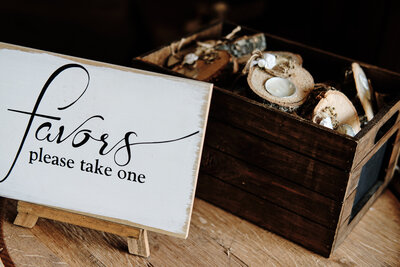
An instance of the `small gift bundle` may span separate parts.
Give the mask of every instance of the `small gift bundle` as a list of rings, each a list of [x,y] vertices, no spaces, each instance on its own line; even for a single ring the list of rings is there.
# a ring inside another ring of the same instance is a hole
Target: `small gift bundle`
[[[234,91],[241,92],[265,104],[296,115],[303,117],[323,126],[351,136],[357,134],[365,123],[374,117],[375,104],[371,84],[364,72],[358,63],[353,63],[345,73],[343,81],[336,82],[332,85],[327,83],[314,83],[314,77],[302,66],[303,62],[302,56],[288,51],[268,51],[265,35],[260,33],[249,36],[236,37],[242,31],[239,25],[229,34],[218,40],[197,41],[195,45],[189,46],[182,49],[181,45],[176,46],[166,62],[166,67],[185,76],[199,80],[213,82],[221,86],[230,87]],[[246,77],[247,89],[243,89],[243,85],[240,80]],[[181,39],[180,45],[184,43],[185,39]]]
[[[352,60],[266,33],[262,33],[229,23],[219,22],[191,35],[134,59],[135,67],[214,83],[201,166],[196,195],[260,226],[273,231],[322,255],[329,256],[346,237],[390,181],[395,167],[399,151],[400,125],[400,98],[397,94],[400,83],[400,75],[374,66],[363,64],[363,69]],[[368,78],[373,81],[374,91]]]

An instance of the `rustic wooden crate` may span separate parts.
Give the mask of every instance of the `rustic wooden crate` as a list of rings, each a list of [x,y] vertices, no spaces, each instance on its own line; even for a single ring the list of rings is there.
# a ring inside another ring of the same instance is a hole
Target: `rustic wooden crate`
[[[311,250],[328,257],[345,238],[388,184],[393,174],[399,151],[399,117],[400,103],[396,91],[400,86],[400,75],[371,65],[360,63],[367,75],[372,81],[375,90],[386,93],[393,93],[393,101],[381,108],[376,115],[355,137],[345,136],[309,121],[266,106],[248,97],[232,92],[228,89],[215,86],[213,94],[197,190],[197,196],[265,228],[281,235]],[[353,60],[265,33],[268,50],[290,51],[301,54],[304,60],[304,66],[314,77],[317,82],[329,80],[342,79],[344,68],[348,67]],[[171,52],[171,46],[176,46],[180,41],[148,53],[133,60],[134,67],[176,75],[178,74],[162,67]],[[185,37],[184,42],[189,43],[194,40],[218,38],[230,32],[236,25],[225,23],[217,23],[195,34]],[[256,32],[243,28],[242,33],[251,34]]]

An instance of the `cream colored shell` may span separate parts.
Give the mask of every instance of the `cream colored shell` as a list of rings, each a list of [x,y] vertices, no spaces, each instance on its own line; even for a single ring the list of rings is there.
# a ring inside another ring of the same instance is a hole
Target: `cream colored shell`
[[[368,121],[370,121],[374,116],[374,114],[372,106],[372,90],[369,85],[366,76],[364,72],[358,63],[352,63],[352,69],[357,91],[357,94],[359,98],[365,113]]]
[[[316,120],[321,116],[320,113],[327,109],[331,109],[335,111],[336,116],[333,120],[337,121],[338,126],[345,124],[350,125],[356,135],[361,130],[360,125],[359,116],[358,118],[357,112],[354,106],[350,100],[342,93],[334,90],[329,90],[331,91],[326,92],[324,96],[318,103],[314,109],[312,116],[312,121],[316,123],[320,123]]]
[[[262,98],[270,102],[286,107],[298,107],[304,103],[309,93],[314,87],[314,82],[313,78],[310,73],[299,65],[294,60],[294,68],[288,70],[288,73],[281,78],[286,78],[296,86],[296,91],[292,95],[285,97],[278,97],[271,94],[265,89],[265,85],[266,81],[274,76],[268,73],[256,65],[251,67],[247,79],[248,83],[253,92]]]

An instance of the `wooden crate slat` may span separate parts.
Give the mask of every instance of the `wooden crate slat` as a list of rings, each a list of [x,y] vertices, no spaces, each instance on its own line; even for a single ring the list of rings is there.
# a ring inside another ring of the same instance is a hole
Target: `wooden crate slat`
[[[392,145],[392,150],[390,154],[389,161],[383,163],[385,171],[384,177],[381,178],[382,183],[375,193],[372,195],[371,199],[375,199],[379,196],[380,192],[384,189],[391,180],[397,164],[398,156],[400,149],[400,133],[397,133],[394,140],[394,143],[388,145]],[[347,190],[345,199],[343,202],[342,210],[340,216],[338,228],[347,227],[345,223],[346,221],[348,224],[353,204],[357,191],[357,186],[360,176],[355,175],[356,179],[349,180],[349,185],[355,184],[354,188],[349,186]],[[361,166],[357,168],[356,172],[361,174],[361,169],[368,160],[373,157],[376,152],[381,146],[376,146],[367,157],[363,159]],[[382,144],[387,141],[393,136],[389,135],[382,140]],[[372,205],[374,203],[369,201],[363,206]],[[363,213],[360,210],[359,213]]]
[[[326,228],[321,225],[311,221],[306,218],[293,213],[287,210],[272,204],[240,189],[205,174],[201,174],[198,181],[197,196],[210,202],[224,209],[250,221],[264,228],[268,229],[293,241],[300,244],[309,249],[327,257],[330,254],[335,231]]]
[[[350,216],[349,214],[346,218],[342,218],[336,235],[334,239],[333,249],[332,250],[336,249],[344,240],[351,231],[354,228],[364,215],[369,209],[374,202],[381,194],[386,187],[390,179],[389,179],[382,185],[381,185],[378,189],[371,197],[363,207],[351,221],[350,220]],[[348,202],[350,202],[348,206],[352,207],[352,193],[346,202]],[[346,206],[346,203],[345,204],[344,206]]]
[[[307,120],[286,114],[273,109],[267,108],[256,102],[252,101],[223,89],[219,90],[217,87],[214,91],[211,104],[210,116],[224,121],[236,127],[273,141],[283,146],[300,152],[318,160],[345,170],[349,170],[351,166],[357,144],[354,140],[333,133],[321,128],[317,127]]]
[[[373,120],[362,129],[362,136],[358,142],[358,144],[354,158],[353,164],[352,168],[356,168],[359,165],[363,165],[364,160],[367,156],[370,153],[374,150],[375,152],[382,143],[386,142],[389,137],[395,132],[399,129],[399,125],[400,115],[399,111],[400,109],[400,101],[392,106],[386,105],[373,119]],[[381,140],[376,140],[379,131],[385,132],[384,131],[383,125],[391,119],[391,118],[395,119],[394,123],[390,129],[387,129],[387,132],[379,139]]]
[[[265,171],[255,166],[252,166],[238,159],[205,145],[201,163],[201,172],[205,173],[232,185],[236,186],[250,194],[254,194],[277,205],[287,209],[293,212],[306,217],[329,228],[334,229],[337,225],[339,215],[341,208],[341,202],[333,200],[320,194]]]
[[[367,162],[378,150],[400,127],[400,115],[386,133],[380,134],[381,140],[375,140],[380,129],[400,108],[399,96],[394,97],[393,101],[381,109],[369,123],[354,137],[346,136],[312,123],[308,120],[269,107],[248,97],[234,93],[230,89],[214,86],[201,169],[196,195],[258,225],[273,231],[322,255],[329,256],[332,250],[340,244],[387,184],[392,176],[399,152],[399,134],[396,138],[390,160],[385,162],[386,172],[385,181],[349,224],[350,217],[362,169]],[[334,81],[340,83],[344,78],[344,70],[350,67],[354,60],[266,33],[268,50],[287,51],[300,54],[303,58],[305,68],[313,75],[315,82]],[[365,63],[360,63],[371,82],[375,91],[397,94],[400,83],[400,75]],[[146,63],[141,57],[134,61],[135,66],[177,76],[183,76],[163,67],[161,63],[169,56],[170,47],[167,46],[146,55]],[[212,36],[223,36],[238,25],[227,23],[218,23],[194,34],[206,38]],[[259,32],[242,26],[241,34],[251,35]]]
[[[253,164],[274,174],[302,185],[307,188],[336,200],[340,200],[344,195],[348,178],[348,174],[336,168],[322,163],[291,150],[285,148],[261,138],[232,127],[226,124],[213,120],[209,120],[206,135],[205,143],[210,146],[238,158],[243,160],[249,164]]]

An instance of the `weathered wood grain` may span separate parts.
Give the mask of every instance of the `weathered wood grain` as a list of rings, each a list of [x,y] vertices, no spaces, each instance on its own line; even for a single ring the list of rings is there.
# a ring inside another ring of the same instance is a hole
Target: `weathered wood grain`
[[[368,211],[348,237],[328,259],[315,254],[287,240],[198,199],[195,201],[189,238],[184,240],[153,233],[149,233],[151,257],[147,259],[131,255],[124,251],[126,244],[124,239],[120,237],[49,220],[41,219],[33,229],[18,227],[12,224],[16,214],[16,202],[8,200],[7,210],[0,211],[5,215],[3,222],[4,241],[16,266],[177,266],[336,266],[397,266],[400,261],[400,202],[387,190]]]
[[[355,228],[354,230],[338,249],[327,259],[312,253],[308,252],[302,248],[267,231],[260,232],[258,227],[243,221],[238,225],[221,216],[218,212],[210,219],[208,212],[194,210],[193,215],[196,222],[196,215],[207,220],[203,227],[208,229],[212,223],[211,234],[219,241],[230,244],[230,248],[233,253],[251,266],[397,266],[400,257],[399,248],[400,244],[398,240],[400,226],[399,222],[400,216],[400,205],[389,191],[378,200],[372,208]],[[228,224],[234,225],[236,229],[229,229],[222,231],[218,230]],[[378,232],[374,232],[375,228]]]
[[[246,162],[251,165],[255,165],[271,173],[299,184],[307,188],[336,200],[342,199],[344,195],[349,174],[341,170],[289,149],[285,148],[270,141],[248,133],[240,129],[235,128],[221,122],[209,119],[205,144],[238,158]]]
[[[371,151],[375,151],[384,143],[394,134],[398,131],[400,123],[399,122],[400,118],[399,114],[400,106],[400,101],[392,106],[387,106],[376,115],[371,122],[371,123],[366,125],[361,131],[362,137],[359,139],[355,155],[352,169],[353,168],[357,167],[363,160]],[[384,127],[383,127],[386,122],[392,118],[395,119],[393,126],[385,131]],[[384,133],[379,140],[375,140],[381,128]]]
[[[354,190],[344,201],[342,206],[342,210],[340,214],[340,218],[338,224],[338,231],[340,231],[340,228],[343,227],[347,227],[346,222],[348,225],[350,215],[352,211],[353,205],[357,191],[358,190]]]
[[[139,236],[136,238],[131,237],[127,237],[127,240],[129,253],[145,257],[149,257],[150,255],[150,251],[149,247],[147,230],[141,229],[140,228]]]
[[[93,229],[98,230],[104,231],[109,233],[116,234],[127,237],[132,237],[137,239],[140,237],[141,229],[134,227],[107,221],[92,217],[79,214],[45,206],[19,201],[17,211],[18,209],[18,213],[17,220],[21,213],[31,215],[36,217],[36,222],[38,217],[59,221]],[[15,223],[18,225],[31,228],[34,226],[29,223],[29,226],[22,224]]]
[[[293,241],[301,244],[305,247],[322,255],[329,256],[335,232],[335,229],[329,229],[306,218],[275,205],[252,194],[246,192],[212,177],[202,174],[199,178],[197,196],[221,207],[230,212],[248,220],[260,226],[273,231]]]
[[[394,142],[389,144],[387,153],[391,150],[388,161],[384,162],[382,167],[386,170],[386,176],[384,180],[390,179],[393,175],[397,164],[399,152],[400,144],[399,140],[400,136],[398,132],[395,136],[396,133],[392,133],[392,137],[390,134],[383,138],[383,140],[375,145],[364,158],[360,161],[358,165],[352,169],[348,183],[344,199],[347,199],[353,192],[356,188],[359,182],[360,177],[362,170],[364,166],[374,155],[381,147],[385,142]],[[388,140],[392,138],[393,136],[394,140]]]
[[[336,134],[332,131],[328,131],[321,126],[316,125],[305,119],[288,114],[266,106],[247,98],[230,92],[226,90],[219,90],[215,87],[211,104],[210,113],[210,117],[216,118],[243,130],[264,138],[282,146],[299,152],[320,161],[345,170],[349,170],[351,166],[356,146],[356,142],[350,138]]]
[[[253,194],[259,197],[302,216],[306,217],[329,228],[336,228],[340,211],[342,205],[340,201],[335,201],[331,199],[292,182],[288,181],[257,167],[205,145],[203,153],[201,167],[201,172],[210,175],[227,183],[237,187],[243,190],[249,194]],[[207,194],[207,188],[203,194]]]
[[[14,219],[14,224],[20,226],[30,228],[34,227],[38,219],[38,216],[29,213],[23,212],[19,212],[15,220]]]
[[[192,231],[188,240],[184,240],[176,238],[172,238],[166,235],[150,233],[149,236],[151,255],[148,259],[131,255],[127,251],[127,243],[125,238],[119,236],[46,219],[40,219],[35,227],[31,229],[23,228],[11,224],[16,214],[16,203],[8,199],[8,207],[4,230],[5,232],[9,232],[9,228],[27,231],[33,239],[46,247],[51,251],[51,258],[61,258],[59,265],[66,266],[176,266],[180,263],[190,266],[226,266],[230,263],[234,266],[243,266],[239,260],[226,258],[225,249],[201,231],[196,231],[196,225],[191,227]],[[18,264],[19,261],[24,261],[28,265],[31,254],[29,248],[22,250],[23,249],[10,250],[11,258]],[[33,254],[41,260],[41,264],[33,264],[37,266],[58,266],[58,262],[54,260],[44,264],[44,260],[49,261],[50,255],[43,254],[38,250]],[[24,237],[14,236],[10,237],[13,241],[25,243]],[[36,251],[33,247],[31,251]]]
[[[2,239],[0,242],[5,243],[3,249],[0,255],[5,266],[14,266],[14,262],[18,266],[67,266],[65,261],[60,257],[56,256],[50,249],[35,236],[32,234],[31,229],[14,225],[13,223],[17,213],[17,202],[13,200],[6,200],[1,197],[1,208],[2,206],[0,217],[2,221]],[[10,256],[10,260],[7,259],[7,254]],[[4,251],[8,252],[5,254]]]
[[[222,207],[265,227],[260,217],[264,216],[263,211],[253,207],[246,201],[231,200],[224,197],[233,195],[237,198],[262,199],[267,203],[305,217],[312,221],[329,228],[341,227],[339,233],[351,228],[345,226],[350,215],[362,167],[399,128],[399,117],[395,117],[395,124],[386,131],[379,131],[382,127],[400,108],[400,104],[397,97],[377,114],[359,134],[354,137],[344,136],[306,120],[271,108],[248,97],[231,92],[228,88],[215,88],[212,100],[206,140],[206,148],[203,159],[198,195]],[[289,51],[300,54],[304,61],[304,67],[312,73],[316,82],[334,81],[339,82],[343,81],[344,71],[354,60],[266,33],[268,49]],[[396,89],[400,87],[400,75],[368,64],[361,63],[368,77],[373,80],[374,91],[397,94]],[[399,146],[397,137],[390,160],[384,163],[387,171],[385,181],[392,176],[397,160]],[[167,69],[156,65],[157,61],[140,63],[140,58],[134,63],[148,69],[179,76]],[[218,34],[222,36],[230,31],[237,25],[222,23],[222,31]],[[253,30],[242,27],[241,34],[253,34]],[[374,202],[370,200],[364,208],[362,214]],[[273,231],[280,231],[283,226],[279,225]],[[326,198],[332,200],[331,204],[325,203]],[[340,234],[342,240],[346,235]],[[352,228],[357,223],[351,223]],[[209,178],[202,181],[204,176]],[[336,225],[329,224],[336,221]],[[203,181],[207,186],[202,186]]]
[[[39,217],[54,220],[92,229],[127,237],[128,251],[132,254],[145,257],[149,257],[150,253],[147,234],[147,230],[107,221],[104,220],[67,211],[20,201],[18,201],[17,209],[18,213],[14,222],[15,225],[30,228],[34,227]]]
[[[364,205],[352,219],[350,215],[351,214],[351,210],[356,192],[356,189],[344,202],[342,212],[334,242],[333,246],[333,250],[337,248],[345,239],[347,236],[362,218],[372,205],[378,198],[386,188],[391,179],[392,178],[387,176],[380,187],[376,191],[368,200]]]

